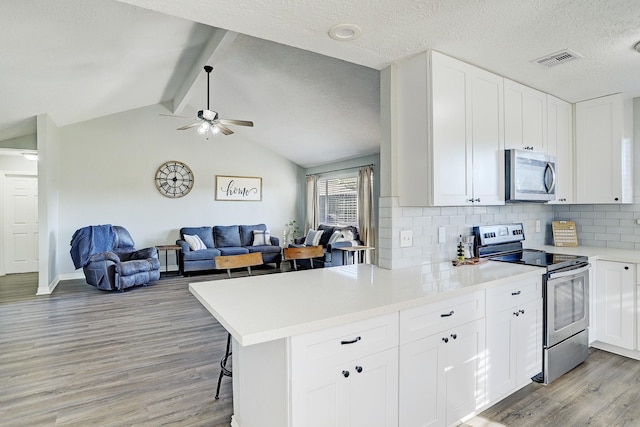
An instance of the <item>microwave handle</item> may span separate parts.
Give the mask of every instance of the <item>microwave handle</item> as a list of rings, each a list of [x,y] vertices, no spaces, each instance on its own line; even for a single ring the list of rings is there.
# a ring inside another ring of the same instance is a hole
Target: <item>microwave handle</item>
[[[544,185],[547,193],[552,193],[555,187],[556,183],[556,175],[553,163],[549,162],[546,165],[544,175],[545,179],[547,175],[547,173],[551,173],[551,185],[547,186],[546,178],[544,181]]]

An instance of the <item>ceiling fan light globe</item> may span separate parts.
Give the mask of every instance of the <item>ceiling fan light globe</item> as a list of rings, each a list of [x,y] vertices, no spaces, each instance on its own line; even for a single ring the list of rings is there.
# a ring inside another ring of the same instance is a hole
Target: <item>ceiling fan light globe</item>
[[[210,127],[211,133],[214,134],[214,135],[219,133],[220,131],[218,127],[214,125]]]
[[[200,133],[202,135],[206,134],[210,127],[209,123],[205,122],[198,127],[198,133]]]

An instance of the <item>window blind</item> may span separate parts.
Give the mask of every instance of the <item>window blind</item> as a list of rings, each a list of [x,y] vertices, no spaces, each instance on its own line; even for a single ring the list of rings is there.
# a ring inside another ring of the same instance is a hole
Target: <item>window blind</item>
[[[357,175],[335,178],[322,178],[318,180],[319,218],[319,223],[328,224],[353,225],[358,226],[358,200],[357,193],[358,179]]]

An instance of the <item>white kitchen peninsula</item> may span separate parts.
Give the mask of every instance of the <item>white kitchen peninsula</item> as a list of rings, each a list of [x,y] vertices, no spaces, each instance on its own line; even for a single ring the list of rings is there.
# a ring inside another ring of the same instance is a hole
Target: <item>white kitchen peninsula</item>
[[[478,316],[484,317],[484,289],[542,277],[540,268],[490,261],[476,266],[453,267],[449,262],[392,270],[364,264],[189,284],[190,291],[233,336],[233,381],[234,415],[231,426],[242,427],[264,426],[289,427],[303,426],[302,420],[315,420],[316,425],[398,425],[398,389],[404,379],[398,375],[398,351],[403,335],[402,313],[411,313],[423,306],[446,309],[456,327],[461,324],[461,318],[478,323]],[[436,311],[438,322],[450,321]],[[456,304],[455,309],[446,308],[450,300]],[[352,421],[342,424],[335,420],[347,418]],[[424,320],[433,314],[426,310]],[[478,327],[484,330],[484,319]]]

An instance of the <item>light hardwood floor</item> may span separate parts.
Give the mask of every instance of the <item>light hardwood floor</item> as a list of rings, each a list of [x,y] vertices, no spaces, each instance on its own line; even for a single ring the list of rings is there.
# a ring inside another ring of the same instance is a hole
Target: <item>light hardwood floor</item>
[[[227,333],[186,288],[189,282],[227,278],[224,272],[216,275],[163,279],[150,286],[132,288],[123,293],[100,291],[81,280],[62,281],[50,296],[36,296],[37,273],[0,276],[0,426],[126,426],[229,426],[232,412],[231,379],[224,378],[219,400],[214,399],[220,360],[224,352]],[[273,272],[275,267],[254,268],[254,274]],[[246,272],[237,271],[234,275],[243,276]]]
[[[50,296],[35,296],[37,274],[0,276],[0,426],[192,426],[229,427],[232,410],[231,380],[224,377],[220,401],[214,399],[220,360],[224,351],[226,332],[189,292],[186,285],[190,282],[226,278],[225,274],[164,279],[151,286],[130,289],[123,293],[98,291],[81,280],[62,281]],[[592,349],[588,361],[548,386],[532,384],[487,410],[465,424],[472,427],[587,426],[640,426],[640,362],[605,352]],[[254,274],[272,273],[274,269],[254,269]],[[243,276],[246,272],[233,272],[234,276]]]
[[[544,426],[573,427],[586,426],[609,427],[640,427],[640,361],[591,348],[587,361],[547,386],[535,383],[529,385],[483,412],[477,417],[469,421],[465,425],[476,427],[537,427]]]

